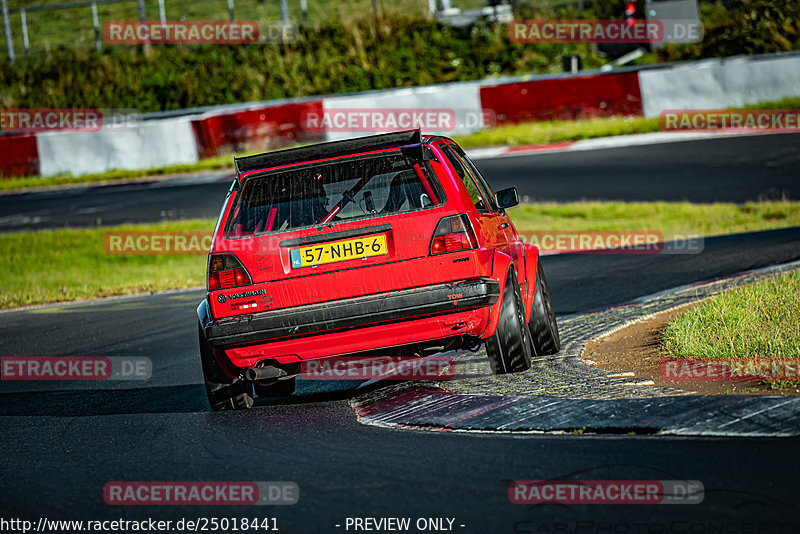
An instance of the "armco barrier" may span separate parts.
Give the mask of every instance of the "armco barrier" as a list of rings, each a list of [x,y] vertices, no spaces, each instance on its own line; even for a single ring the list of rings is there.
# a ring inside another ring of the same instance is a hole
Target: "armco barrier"
[[[23,176],[39,174],[39,154],[35,135],[20,135],[18,136],[0,136],[0,176],[6,177],[13,176]]]
[[[304,128],[301,120],[305,114],[310,112],[322,114],[322,100],[297,103],[291,103],[232,112],[206,115],[191,121],[197,140],[199,155],[204,158],[232,152],[253,151],[273,149],[289,143],[304,141],[324,140],[324,133],[310,132]]]
[[[480,90],[480,96],[483,109],[493,111],[498,125],[506,123],[516,123],[528,121],[569,120],[620,115],[642,115],[642,100],[637,72],[628,72],[530,81],[492,85],[484,85]]]

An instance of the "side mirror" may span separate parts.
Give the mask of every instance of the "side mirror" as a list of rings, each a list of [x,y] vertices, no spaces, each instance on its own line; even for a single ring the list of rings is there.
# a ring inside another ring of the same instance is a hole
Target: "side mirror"
[[[515,186],[495,192],[495,197],[496,203],[500,209],[504,209],[516,206],[520,202],[518,193]]]

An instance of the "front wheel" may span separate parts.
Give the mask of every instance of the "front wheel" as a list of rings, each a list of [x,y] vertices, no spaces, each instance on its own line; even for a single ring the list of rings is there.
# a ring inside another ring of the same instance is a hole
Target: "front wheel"
[[[210,407],[214,411],[245,409],[251,408],[253,404],[252,384],[243,378],[231,378],[224,373],[213,353],[213,349],[207,341],[201,327],[199,330],[199,338],[200,354],[205,384]]]
[[[508,273],[504,290],[498,325],[494,334],[485,341],[486,351],[492,370],[495,374],[504,374],[523,371],[527,370],[531,365],[531,344],[529,331],[524,318],[523,305],[517,280],[512,268]]]
[[[556,354],[561,348],[559,332],[546,278],[541,264],[537,262],[537,271],[535,291],[532,311],[528,325],[531,335],[533,350],[537,356]]]

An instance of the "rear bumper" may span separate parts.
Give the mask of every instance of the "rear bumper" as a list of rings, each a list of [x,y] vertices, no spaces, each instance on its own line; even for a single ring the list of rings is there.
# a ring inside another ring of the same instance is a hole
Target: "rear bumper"
[[[500,284],[492,278],[477,279],[376,294],[356,298],[332,301],[217,320],[211,319],[206,300],[198,308],[198,316],[207,340],[214,346],[222,348],[249,343],[266,343],[311,335],[332,333],[338,331],[377,326],[383,323],[392,323],[466,311],[492,305],[500,298]]]

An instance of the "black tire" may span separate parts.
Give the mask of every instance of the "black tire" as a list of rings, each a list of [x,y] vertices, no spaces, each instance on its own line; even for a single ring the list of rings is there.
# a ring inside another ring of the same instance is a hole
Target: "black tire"
[[[531,315],[528,325],[530,331],[534,354],[539,356],[556,354],[561,348],[559,332],[546,278],[542,266],[538,263],[534,298]]]
[[[210,407],[214,411],[234,410],[251,408],[253,404],[252,384],[242,378],[230,378],[222,370],[213,354],[211,345],[206,341],[203,331],[199,327],[199,339],[200,353],[205,384]]]
[[[255,394],[259,397],[283,397],[292,395],[294,393],[296,380],[294,377],[284,380],[277,380],[270,384],[261,384],[257,382],[253,384]]]
[[[487,339],[485,343],[487,356],[494,374],[504,374],[524,371],[531,367],[531,347],[530,334],[524,316],[524,308],[520,293],[519,287],[514,270],[510,269],[507,276],[498,325],[494,335]]]

